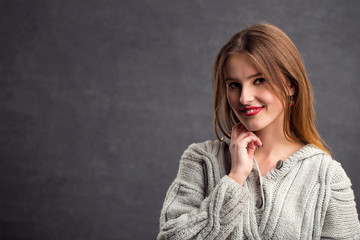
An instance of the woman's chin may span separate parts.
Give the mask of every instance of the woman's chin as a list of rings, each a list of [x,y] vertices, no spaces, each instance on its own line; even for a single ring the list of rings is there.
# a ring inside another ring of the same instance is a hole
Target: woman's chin
[[[258,131],[262,129],[260,126],[249,125],[245,125],[243,124],[247,130],[253,132]]]

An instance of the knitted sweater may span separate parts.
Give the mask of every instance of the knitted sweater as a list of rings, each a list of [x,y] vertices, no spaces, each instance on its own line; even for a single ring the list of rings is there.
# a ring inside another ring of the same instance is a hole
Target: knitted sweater
[[[340,164],[320,149],[311,144],[304,146],[278,166],[268,172],[265,176],[261,176],[255,159],[253,170],[245,182],[243,186],[227,176],[231,168],[231,160],[228,145],[230,140],[226,138],[226,142],[212,141],[190,145],[181,158],[177,177],[168,189],[161,213],[160,220],[160,232],[157,239],[172,239],[176,240],[199,239],[360,239],[360,227],[353,190],[351,188],[351,182]]]

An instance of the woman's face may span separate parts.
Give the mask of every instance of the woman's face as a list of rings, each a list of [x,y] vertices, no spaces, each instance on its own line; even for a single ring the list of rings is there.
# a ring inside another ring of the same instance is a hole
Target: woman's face
[[[283,106],[279,99],[275,96],[271,88],[260,72],[256,68],[247,55],[243,54],[239,54],[229,57],[225,67],[227,91],[227,100],[237,117],[247,130],[252,131],[258,131],[266,129],[274,131],[282,131],[284,114]]]

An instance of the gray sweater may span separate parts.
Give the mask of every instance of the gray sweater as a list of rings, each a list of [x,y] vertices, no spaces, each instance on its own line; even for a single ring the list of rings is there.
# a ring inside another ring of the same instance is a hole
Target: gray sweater
[[[255,159],[253,170],[247,179],[243,186],[227,176],[231,168],[231,160],[228,148],[229,140],[225,142],[211,141],[190,145],[181,158],[177,177],[168,189],[161,213],[160,220],[160,232],[157,239],[164,239],[284,239],[360,239],[360,227],[353,190],[351,188],[351,182],[340,163],[334,160],[327,154],[315,146],[310,144],[304,146],[291,156],[279,164],[262,177]]]

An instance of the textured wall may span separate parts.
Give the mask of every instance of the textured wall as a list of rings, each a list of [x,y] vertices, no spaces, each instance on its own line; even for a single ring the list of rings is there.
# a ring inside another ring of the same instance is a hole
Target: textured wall
[[[360,1],[321,0],[315,1],[204,1],[200,0],[168,1],[97,0],[29,1],[8,0],[0,2],[0,107],[1,111],[0,126],[0,239],[154,239],[158,230],[158,219],[167,188],[176,175],[179,158],[189,144],[215,138],[212,128],[213,91],[211,81],[211,68],[217,51],[236,32],[246,25],[265,20],[282,28],[295,43],[303,58],[315,92],[318,129],[352,180],[358,208],[360,204],[360,152],[356,149],[359,142],[359,102],[360,10]]]

